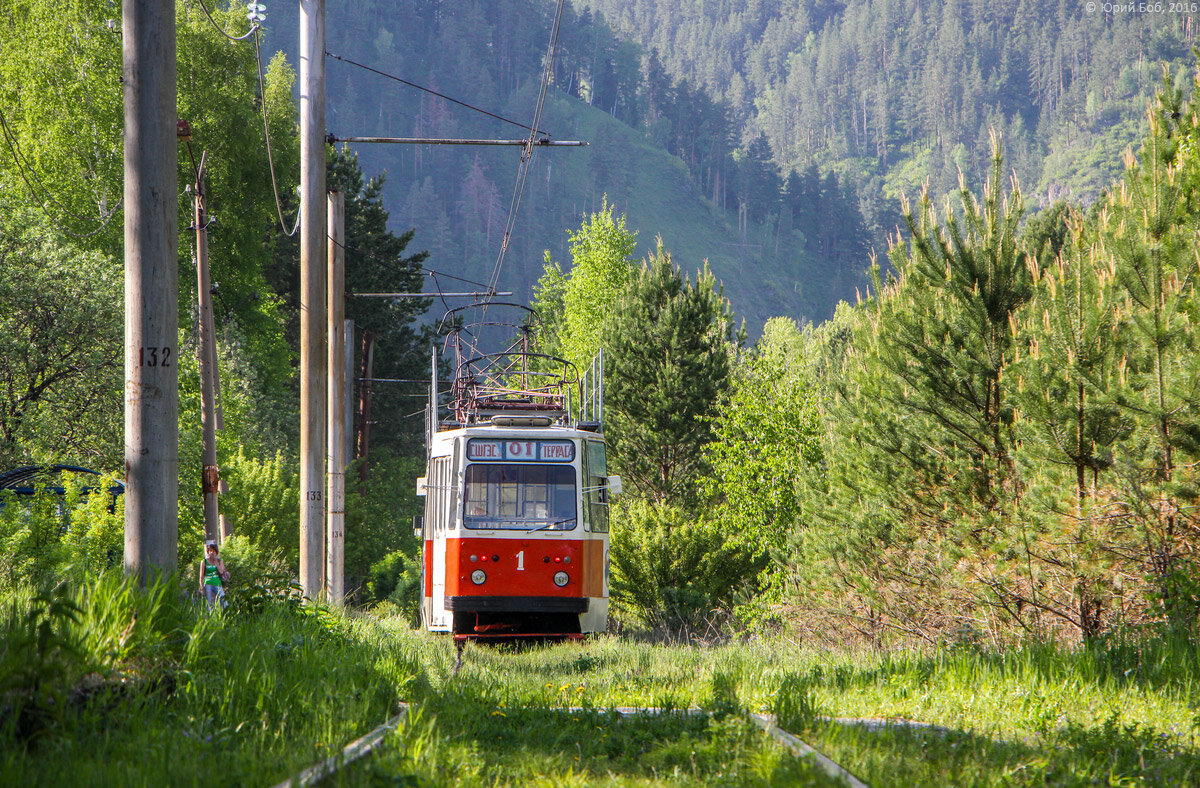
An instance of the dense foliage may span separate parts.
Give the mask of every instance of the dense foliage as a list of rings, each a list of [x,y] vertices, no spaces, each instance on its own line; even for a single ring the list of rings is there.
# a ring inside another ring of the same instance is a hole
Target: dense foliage
[[[823,464],[806,475],[803,525],[794,534],[797,602],[812,611],[854,619],[875,638],[888,626],[924,637],[1000,637],[1015,632],[1096,636],[1115,627],[1151,624],[1194,632],[1200,607],[1194,558],[1199,527],[1195,470],[1198,451],[1196,297],[1197,111],[1168,80],[1148,113],[1149,134],[1123,177],[1090,216],[1055,211],[1066,234],[1055,258],[1053,236],[1040,221],[1018,237],[1021,197],[1015,186],[1004,197],[994,176],[979,202],[967,188],[943,221],[934,220],[928,201],[907,214],[912,241],[891,249],[897,277],[878,286],[870,298],[817,331],[817,354],[838,371],[822,406],[826,428]]]
[[[122,358],[121,275],[122,113],[120,12],[107,2],[79,2],[64,8],[34,0],[21,0],[0,10],[10,34],[0,44],[0,452],[0,472],[22,464],[59,462],[117,472],[122,465]],[[282,53],[268,59],[257,38],[229,40],[249,27],[242,8],[217,9],[212,19],[198,6],[180,3],[177,9],[179,115],[192,130],[179,147],[179,227],[190,228],[195,180],[201,167],[209,216],[207,235],[216,323],[222,429],[218,435],[218,459],[227,488],[221,507],[228,526],[248,543],[247,550],[294,567],[297,560],[298,487],[294,472],[297,433],[298,257],[292,230],[297,147],[292,71]],[[412,490],[412,438],[421,422],[412,413],[414,386],[382,385],[374,390],[372,417],[376,480],[364,471],[348,495],[347,588],[363,589],[372,563],[392,551],[413,549],[404,522],[414,502],[396,500],[396,490]],[[330,150],[329,186],[346,194],[348,292],[419,292],[424,281],[423,254],[406,249],[413,233],[392,234],[381,199],[384,177],[366,178],[350,150]],[[94,526],[72,522],[59,533],[38,531],[28,511],[62,505],[67,512],[112,503],[76,490],[64,498],[52,494],[15,501],[2,513],[6,585],[121,561],[121,506]],[[201,537],[200,387],[192,229],[182,231],[180,246],[180,534],[178,565],[187,570],[198,557]],[[373,375],[387,379],[425,378],[429,364],[429,337],[414,321],[429,306],[427,301],[350,298],[348,317],[375,338]]]

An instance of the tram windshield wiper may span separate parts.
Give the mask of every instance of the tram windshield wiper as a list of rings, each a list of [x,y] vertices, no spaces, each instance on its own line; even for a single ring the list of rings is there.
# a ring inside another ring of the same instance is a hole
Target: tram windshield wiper
[[[577,519],[573,517],[565,519],[551,522],[538,526],[527,531],[527,533],[531,533],[552,528],[558,526],[571,522],[573,522]]]

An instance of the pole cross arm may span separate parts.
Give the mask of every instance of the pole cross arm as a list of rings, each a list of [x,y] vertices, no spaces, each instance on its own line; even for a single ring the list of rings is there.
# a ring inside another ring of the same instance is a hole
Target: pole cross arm
[[[407,144],[451,145],[506,146],[525,146],[531,144],[529,139],[505,140],[438,138],[415,138],[356,136],[341,137],[330,133],[325,140],[331,145],[338,143],[384,143]],[[543,138],[532,141],[532,145],[539,147],[577,147],[588,146],[587,142]]]

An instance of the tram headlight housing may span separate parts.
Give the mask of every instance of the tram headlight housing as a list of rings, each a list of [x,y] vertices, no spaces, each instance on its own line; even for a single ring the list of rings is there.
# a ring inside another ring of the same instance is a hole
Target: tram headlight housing
[[[569,577],[566,571],[557,571],[553,577],[553,581],[557,587],[565,587],[569,581]]]
[[[471,572],[470,578],[475,585],[482,585],[486,580],[486,573],[481,569],[476,569]]]

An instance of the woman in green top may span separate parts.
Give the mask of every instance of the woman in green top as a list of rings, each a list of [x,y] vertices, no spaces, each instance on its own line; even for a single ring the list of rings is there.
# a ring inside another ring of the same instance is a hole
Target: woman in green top
[[[228,581],[230,576],[222,560],[219,556],[215,543],[210,542],[206,544],[206,556],[201,565],[201,586],[204,591],[208,605],[212,607],[218,598],[224,595],[223,591],[224,583]]]

